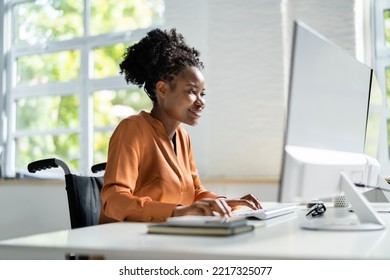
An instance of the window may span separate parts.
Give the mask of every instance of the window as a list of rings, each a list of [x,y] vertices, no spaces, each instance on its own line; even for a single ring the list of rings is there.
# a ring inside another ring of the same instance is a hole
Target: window
[[[2,30],[5,41],[2,55],[6,64],[5,77],[2,81],[4,92],[1,96],[0,102],[5,104],[6,111],[2,113],[4,128],[0,134],[4,140],[0,143],[3,147],[2,172],[4,177],[13,177],[19,173],[25,173],[28,162],[49,157],[57,157],[63,159],[77,173],[88,174],[91,164],[106,161],[109,137],[120,120],[141,110],[149,110],[152,105],[146,94],[136,86],[127,85],[119,73],[118,65],[126,48],[140,39],[150,30],[163,24],[164,0],[134,0],[130,1],[110,0],[6,0],[1,10],[3,21]]]

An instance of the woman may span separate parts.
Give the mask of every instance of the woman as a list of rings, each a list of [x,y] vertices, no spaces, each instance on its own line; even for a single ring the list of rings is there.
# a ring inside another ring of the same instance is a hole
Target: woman
[[[150,113],[143,111],[138,115],[128,117],[119,123],[110,140],[103,188],[101,193],[102,203],[100,223],[116,221],[128,221],[161,222],[172,216],[195,215],[215,215],[230,216],[231,208],[242,205],[257,209],[261,208],[259,201],[250,194],[240,199],[227,199],[205,189],[200,182],[193,155],[189,136],[180,125],[182,123],[193,126],[197,124],[205,107],[205,83],[201,70],[203,65],[199,58],[199,52],[185,43],[183,36],[174,29],[166,32],[155,28],[136,44],[128,48],[120,65],[120,73],[124,75],[127,82],[143,87],[154,104]]]

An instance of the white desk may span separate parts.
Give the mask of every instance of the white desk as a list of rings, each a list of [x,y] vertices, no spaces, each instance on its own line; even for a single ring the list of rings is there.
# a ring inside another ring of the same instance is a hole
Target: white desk
[[[0,258],[11,259],[64,259],[64,254],[71,252],[82,254],[102,255],[107,259],[245,259],[385,259],[390,260],[390,214],[380,214],[387,226],[386,230],[362,232],[339,232],[302,230],[299,223],[305,218],[305,210],[299,209],[297,215],[273,219],[268,226],[258,228],[251,232],[229,237],[182,236],[174,235],[157,235],[147,234],[147,224],[141,223],[116,223],[96,226],[73,230],[66,230],[0,241]],[[331,215],[331,208],[326,212]]]

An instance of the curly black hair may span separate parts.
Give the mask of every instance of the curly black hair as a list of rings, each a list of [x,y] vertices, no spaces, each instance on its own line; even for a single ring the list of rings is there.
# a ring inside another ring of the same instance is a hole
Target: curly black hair
[[[153,102],[156,102],[155,86],[158,81],[165,81],[170,82],[183,68],[190,67],[196,67],[199,69],[203,69],[203,64],[199,59],[200,52],[187,45],[182,34],[176,32],[176,28],[169,31],[163,31],[157,28],[147,33],[148,34],[137,43],[129,47],[123,55],[124,60],[120,64],[120,74],[124,74],[127,83],[132,83],[140,87],[144,87],[144,90]]]

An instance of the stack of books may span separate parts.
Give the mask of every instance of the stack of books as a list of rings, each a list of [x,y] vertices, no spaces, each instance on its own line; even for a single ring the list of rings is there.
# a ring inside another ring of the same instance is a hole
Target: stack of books
[[[173,217],[162,223],[148,225],[148,233],[157,234],[168,234],[191,235],[225,236],[233,235],[251,231],[254,229],[254,225],[249,225],[246,219],[241,217],[236,217],[226,218],[215,216],[182,216],[180,217]]]

